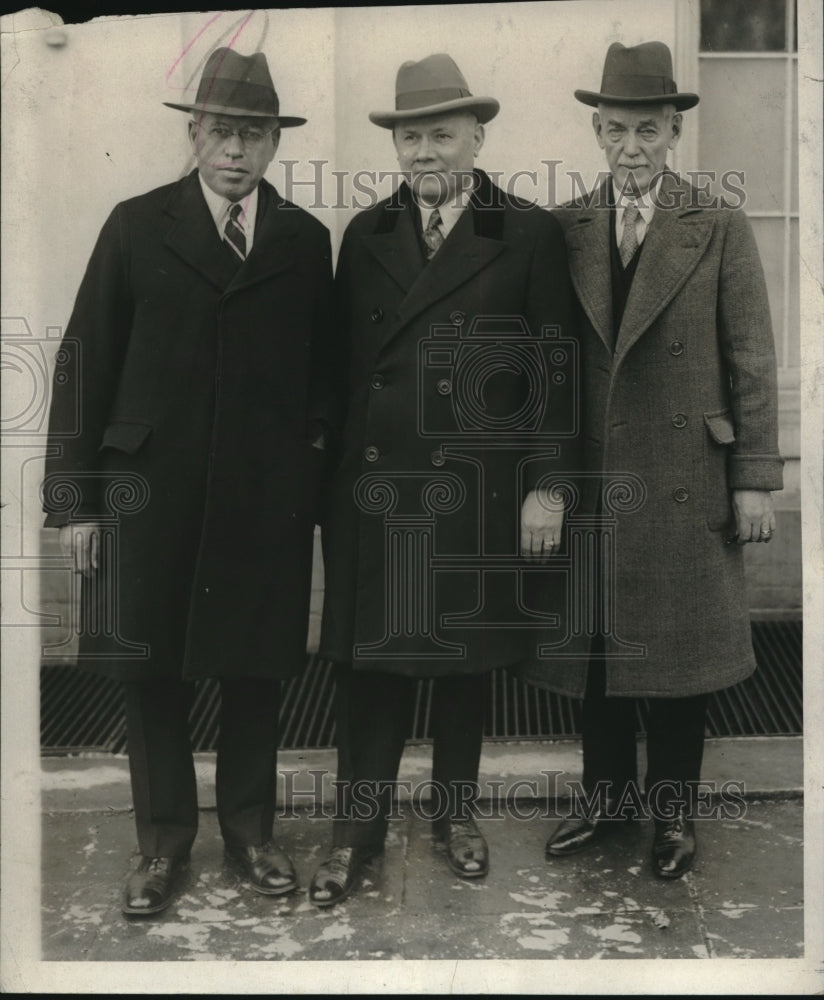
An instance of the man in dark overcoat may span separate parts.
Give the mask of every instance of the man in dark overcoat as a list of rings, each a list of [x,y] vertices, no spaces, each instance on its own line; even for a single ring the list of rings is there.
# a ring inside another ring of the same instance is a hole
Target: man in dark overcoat
[[[547,843],[548,856],[562,856],[585,848],[615,827],[609,818],[636,809],[635,697],[648,697],[646,796],[654,821],[653,868],[660,877],[678,877],[691,866],[696,849],[691,799],[700,777],[708,693],[742,681],[754,670],[742,545],[768,541],[776,529],[771,492],[782,488],[782,459],[778,456],[776,362],[764,276],[751,228],[743,212],[708,196],[666,169],[666,159],[682,132],[682,111],[698,103],[698,95],[677,92],[668,46],[652,41],[628,49],[616,42],[607,52],[601,92],[575,91],[577,100],[596,108],[592,121],[598,143],[605,152],[612,177],[588,196],[556,212],[564,229],[582,336],[584,423],[588,474],[601,486],[592,495],[581,489],[579,514],[598,514],[601,526],[603,587],[598,594],[591,573],[587,592],[596,594],[596,636],[579,635],[526,666],[526,678],[583,699],[584,788],[589,802],[579,815],[563,821]]]
[[[44,492],[47,526],[57,526],[83,584],[79,664],[125,682],[128,749],[140,859],[124,890],[124,913],[155,913],[168,905],[195,838],[198,816],[194,767],[187,724],[196,678],[220,678],[222,700],[216,778],[218,816],[228,858],[258,893],[281,895],[297,885],[291,861],[273,842],[280,685],[305,666],[314,517],[327,433],[334,423],[329,401],[332,275],[328,232],[314,217],[284,200],[262,176],[276,153],[281,129],[305,124],[305,119],[283,116],[264,54],[244,56],[224,47],[210,54],[193,104],[168,105],[192,113],[187,132],[198,167],[181,180],[117,205],[102,230],[80,288],[65,337],[66,357],[54,382],[50,429],[57,446],[47,464]],[[75,398],[80,404],[78,435],[61,437],[74,419]]]
[[[567,467],[574,444],[574,343],[568,339],[571,301],[561,228],[549,214],[505,193],[473,166],[484,140],[484,126],[500,109],[494,98],[474,97],[451,57],[439,53],[399,68],[395,110],[370,114],[373,123],[391,130],[403,180],[392,196],[354,218],[344,235],[336,277],[339,323],[349,351],[349,390],[342,456],[331,488],[324,532],[326,587],[320,651],[340,665],[337,681],[338,776],[342,801],[333,825],[333,849],[312,880],[309,898],[320,906],[332,905],[352,891],[363,859],[383,846],[392,790],[410,723],[418,678],[434,678],[430,723],[434,739],[431,810],[451,868],[462,877],[484,876],[488,869],[488,849],[473,816],[483,729],[485,672],[518,661],[552,614],[540,562],[551,555],[560,537],[563,512],[540,487],[543,475]]]

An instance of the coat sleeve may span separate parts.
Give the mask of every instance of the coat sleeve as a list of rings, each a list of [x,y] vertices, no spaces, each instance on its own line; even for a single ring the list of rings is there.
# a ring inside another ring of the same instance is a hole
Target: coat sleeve
[[[783,487],[782,461],[778,452],[778,408],[776,358],[765,279],[751,225],[743,212],[735,211],[730,214],[722,255],[718,293],[718,319],[720,343],[730,381],[731,402],[736,438],[728,463],[728,484],[731,489],[779,490]]]
[[[98,453],[118,383],[121,366],[132,321],[133,308],[128,284],[122,206],[117,206],[104,225],[87,266],[63,340],[69,362],[53,378],[49,423],[49,451],[43,488],[43,508],[47,515],[44,525],[57,528],[73,520],[94,520],[103,513],[98,468]]]
[[[527,320],[533,333],[550,327],[557,328],[560,352],[549,346],[555,338],[543,337],[547,365],[546,403],[541,428],[541,441],[559,446],[559,457],[531,463],[525,486],[531,490],[545,473],[573,473],[582,467],[580,395],[580,350],[574,318],[573,296],[567,261],[565,240],[560,223],[550,213],[542,212],[542,223],[532,259],[527,292]]]

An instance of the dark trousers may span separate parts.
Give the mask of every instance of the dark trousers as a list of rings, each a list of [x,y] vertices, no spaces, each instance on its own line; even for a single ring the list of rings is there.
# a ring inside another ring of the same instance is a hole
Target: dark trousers
[[[195,696],[195,684],[176,680],[154,680],[125,683],[125,695],[128,749],[135,816],[140,853],[148,856],[179,857],[187,855],[195,838],[198,824],[198,809],[194,766],[187,719]],[[278,721],[280,702],[280,680],[240,679],[221,679],[221,705],[216,772],[216,795],[219,823],[225,842],[241,846],[261,844],[271,837],[276,804]]]
[[[338,846],[360,846],[380,849],[385,838],[393,799],[393,784],[396,780],[406,738],[411,732],[417,679],[394,674],[353,670],[349,664],[338,664],[336,675],[336,718],[338,757],[337,813],[333,822],[333,843]],[[430,725],[433,738],[432,817],[468,815],[477,796],[477,782],[483,732],[485,679],[481,674],[439,677],[434,681]]]
[[[708,695],[676,698],[650,698],[647,726],[647,766],[645,789],[651,814],[669,815],[674,802],[690,804],[690,787],[686,783],[699,781],[703,753],[706,711]],[[636,729],[635,699],[630,697],[606,697],[605,692],[605,662],[599,657],[590,662],[583,706],[583,749],[584,763],[583,786],[588,795],[592,795],[600,782],[606,782],[606,795],[611,799],[620,800],[629,783],[637,784]]]

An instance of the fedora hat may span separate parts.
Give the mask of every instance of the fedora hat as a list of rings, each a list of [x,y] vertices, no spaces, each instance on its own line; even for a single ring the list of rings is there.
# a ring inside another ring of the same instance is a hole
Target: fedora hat
[[[400,121],[462,110],[472,111],[482,124],[492,119],[499,111],[499,102],[492,97],[474,97],[470,92],[466,81],[453,59],[448,54],[438,53],[426,57],[418,62],[408,61],[402,64],[397,73],[395,111],[370,112],[369,119],[374,123],[385,128],[391,128]]]
[[[699,96],[693,93],[679,93],[673,77],[672,57],[668,45],[653,40],[629,48],[617,42],[610,45],[605,59],[600,92],[575,90],[574,95],[576,99],[590,106],[596,106],[600,103],[646,106],[671,102],[680,112],[698,104]]]
[[[306,118],[282,116],[279,111],[279,100],[269,70],[266,56],[259,52],[249,56],[242,55],[227,47],[220,47],[210,54],[202,74],[194,103],[186,104],[163,102],[167,106],[181,111],[219,114],[233,116],[277,118],[281,127],[293,127],[305,124]]]

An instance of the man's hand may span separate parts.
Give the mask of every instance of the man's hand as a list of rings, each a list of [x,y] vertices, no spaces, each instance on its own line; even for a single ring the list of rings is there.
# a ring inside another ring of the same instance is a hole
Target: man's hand
[[[98,568],[99,560],[99,524],[95,522],[84,522],[65,525],[59,529],[59,543],[64,556],[71,556],[73,571],[90,577]]]
[[[750,542],[768,542],[775,532],[776,524],[772,496],[769,491],[755,490],[733,490],[732,495],[732,505],[736,523],[736,535],[727,541],[742,544]]]
[[[544,489],[539,492],[535,490],[530,491],[523,504],[521,515],[521,554],[533,561],[546,561],[550,555],[559,549],[564,512],[563,498],[553,496],[549,490]]]

